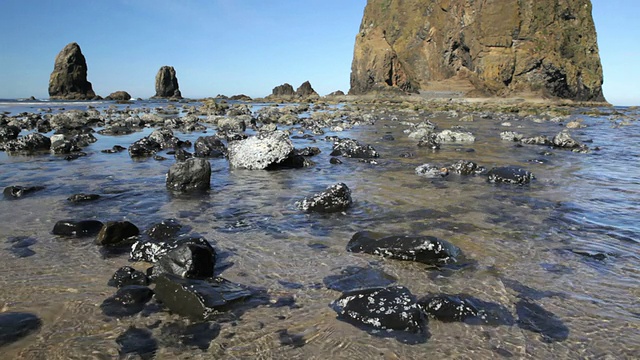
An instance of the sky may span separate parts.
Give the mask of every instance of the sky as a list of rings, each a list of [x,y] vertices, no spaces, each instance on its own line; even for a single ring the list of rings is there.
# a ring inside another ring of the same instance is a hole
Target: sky
[[[147,98],[155,94],[155,76],[160,66],[169,65],[175,67],[182,95],[189,98],[242,94],[260,98],[270,94],[273,87],[288,82],[296,88],[307,79],[321,96],[337,90],[348,91],[353,48],[365,5],[367,0],[59,0],[0,0],[0,98],[48,97],[48,83],[55,57],[66,44],[77,41],[88,63],[88,78],[97,94],[104,96],[118,90],[125,90],[135,97]],[[604,72],[604,96],[615,105],[640,105],[640,68],[637,64],[640,54],[640,26],[637,19],[640,14],[640,0],[592,0],[593,13]]]

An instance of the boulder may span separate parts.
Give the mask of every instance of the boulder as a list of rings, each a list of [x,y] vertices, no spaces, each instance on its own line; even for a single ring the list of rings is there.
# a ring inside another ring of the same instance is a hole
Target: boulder
[[[65,46],[56,57],[53,71],[50,76],[48,92],[51,99],[80,100],[89,100],[96,97],[92,87],[91,83],[87,81],[87,66],[85,58],[78,44],[74,42]]]
[[[185,243],[169,251],[164,255],[159,258],[152,271],[152,277],[155,278],[162,274],[172,274],[187,278],[200,279],[213,277],[216,258],[216,252],[209,244]]]
[[[153,131],[148,137],[149,141],[157,143],[161,149],[170,149],[175,148],[181,145],[182,143],[174,134],[172,130],[168,128],[161,128]]]
[[[576,152],[588,152],[588,147],[573,139],[567,131],[562,131],[556,135],[552,140],[553,145],[556,147],[566,149],[570,149]]]
[[[51,146],[51,142],[50,138],[46,136],[39,133],[32,133],[6,142],[3,146],[5,151],[10,154],[13,153],[30,154],[38,152],[49,151]]]
[[[171,190],[181,192],[198,191],[202,191],[210,189],[211,175],[211,165],[208,160],[200,158],[189,158],[184,161],[173,164],[169,169],[166,179],[166,187]]]
[[[160,240],[152,239],[151,241],[141,240],[135,242],[131,248],[130,259],[133,261],[142,261],[154,263],[157,261],[171,250],[176,248],[184,244],[194,244],[212,247],[207,240],[201,237],[194,237],[192,238],[175,238]]]
[[[169,241],[176,238],[183,228],[182,224],[181,224],[175,219],[166,219],[161,222],[153,225],[145,231],[145,234],[150,237],[154,241]]]
[[[112,221],[104,224],[99,233],[95,241],[96,245],[109,246],[115,246],[130,245],[140,233],[138,227],[129,221]]]
[[[441,167],[430,164],[424,164],[415,168],[415,173],[420,176],[427,178],[441,178],[446,176],[449,174],[449,170],[445,167]]]
[[[302,210],[308,212],[316,212],[329,213],[345,211],[347,209],[352,205],[351,190],[343,183],[338,183],[329,187],[324,191],[302,200],[303,201],[296,202],[296,206]]]
[[[131,99],[131,95],[128,92],[124,91],[115,91],[107,96],[106,98],[105,96],[105,100],[116,101],[128,101]]]
[[[330,156],[341,156],[351,158],[359,158],[364,159],[377,158],[381,155],[370,145],[366,145],[362,144],[355,140],[346,138],[344,139],[338,139],[334,142],[333,146],[333,150]]]
[[[300,85],[296,91],[295,95],[300,98],[317,97],[319,96],[315,90],[312,87],[309,81],[306,81]]]
[[[233,283],[221,278],[213,278],[204,280],[194,279],[187,279],[176,275],[168,274],[162,274],[155,281],[156,284],[155,291],[156,298],[173,313],[193,318],[197,320],[206,320],[212,316],[222,311],[226,310],[235,302],[252,296],[253,292],[248,288],[242,285]]]
[[[30,186],[26,187],[22,186],[9,186],[4,189],[3,192],[4,197],[8,199],[17,199],[29,194],[45,189],[45,186]]]
[[[281,131],[277,131],[269,133],[261,133],[243,140],[231,142],[229,146],[229,162],[231,167],[236,168],[243,168],[253,170],[267,169],[270,166],[278,163],[288,158],[294,148],[292,143],[287,134]]]
[[[340,298],[331,303],[331,307],[337,312],[339,318],[358,325],[362,325],[377,330],[385,330],[402,331],[414,333],[420,333],[426,331],[426,320],[419,308],[415,297],[407,288],[400,286],[393,286],[382,288],[375,288],[351,291],[342,294]]]
[[[175,69],[171,66],[162,66],[159,70],[156,76],[155,81],[155,87],[156,93],[154,98],[170,98],[181,99],[182,97],[179,87]]]
[[[131,316],[138,313],[143,309],[145,304],[153,298],[154,291],[145,286],[137,285],[130,285],[119,288],[114,295],[106,299],[100,306],[100,307],[105,315],[115,317],[122,317]]]
[[[202,137],[199,137],[194,144],[195,154],[193,154],[197,157],[214,158],[227,157],[227,149],[223,142],[219,138],[215,136],[206,136]]]
[[[449,295],[447,294],[435,294],[426,296],[418,300],[418,304],[422,311],[430,317],[445,322],[464,322],[469,324],[478,325],[482,324],[491,325],[505,325],[510,326],[516,324],[513,316],[508,309],[501,305],[481,300],[466,294]]]
[[[118,345],[119,359],[138,359],[147,360],[154,359],[158,348],[158,341],[154,339],[150,330],[145,329],[141,329],[131,326],[122,334],[117,337],[115,341]]]
[[[232,117],[224,117],[218,120],[217,127],[218,125],[218,131],[222,132],[241,133],[246,130],[246,124],[243,118],[239,116]]]
[[[157,142],[146,137],[141,139],[140,139],[133,143],[128,149],[129,154],[132,158],[153,156],[162,149],[162,146]]]
[[[56,235],[75,237],[89,237],[97,235],[101,230],[104,224],[97,220],[61,220],[56,223],[52,232],[55,236]]]
[[[108,282],[108,286],[120,288],[125,286],[134,285],[148,286],[149,280],[147,276],[143,272],[136,270],[131,267],[127,266],[123,266],[114,273],[112,277]]]
[[[492,183],[498,183],[515,184],[520,185],[529,184],[534,177],[532,173],[520,168],[512,166],[506,166],[504,167],[495,167],[488,171],[488,181]]]
[[[0,347],[13,343],[39,330],[42,325],[42,320],[35,315],[30,313],[16,312],[5,312],[0,314]]]
[[[430,236],[408,235],[394,235],[381,237],[374,233],[367,231],[360,231],[353,235],[346,248],[348,252],[360,253],[360,252],[394,259],[424,263],[430,265],[444,265],[457,262],[457,257],[461,255],[461,250],[454,245],[446,241]]]
[[[4,126],[0,126],[0,143],[8,141],[17,139],[18,135],[20,134],[21,130],[19,127],[11,125],[8,125]]]
[[[475,137],[472,133],[468,132],[455,131],[449,130],[444,130],[436,135],[436,141],[440,143],[471,143],[475,142]]]

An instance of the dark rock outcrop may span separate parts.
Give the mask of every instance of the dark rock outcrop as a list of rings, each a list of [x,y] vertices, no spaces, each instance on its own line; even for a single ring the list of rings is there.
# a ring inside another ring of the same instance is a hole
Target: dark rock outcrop
[[[300,85],[297,89],[295,93],[296,96],[302,98],[314,97],[318,97],[319,96],[315,90],[312,87],[309,81],[306,81]]]
[[[272,89],[272,93],[271,96],[274,97],[292,97],[296,94],[293,88],[290,84],[286,83],[285,84],[279,85]]]
[[[130,316],[140,312],[144,307],[144,306],[152,297],[154,292],[149,287],[138,285],[130,285],[119,288],[115,294],[104,301],[103,302],[100,307],[105,315],[109,316],[120,317]]]
[[[216,253],[212,247],[207,243],[185,243],[169,251],[161,257],[153,268],[152,277],[154,278],[162,274],[172,274],[187,278],[200,279],[209,278],[213,277],[216,258]]]
[[[498,183],[515,184],[520,185],[529,184],[534,177],[532,173],[523,169],[517,167],[511,166],[507,166],[503,167],[495,167],[488,171],[488,181],[492,183]]]
[[[99,233],[95,241],[96,245],[109,246],[118,246],[131,244],[140,233],[138,227],[129,221],[112,221],[104,224]]]
[[[179,87],[175,69],[171,66],[162,66],[159,70],[156,76],[155,81],[155,87],[156,93],[154,98],[172,98],[181,99],[182,97]]]
[[[429,316],[444,322],[464,322],[469,324],[506,325],[510,326],[516,324],[513,316],[508,309],[499,304],[484,301],[465,294],[450,295],[444,294],[436,294],[427,296],[418,300],[418,304],[422,310]]]
[[[325,191],[306,198],[296,204],[301,210],[309,212],[315,212],[330,213],[343,211],[349,208],[352,204],[351,191],[345,183],[338,183],[327,188]]]
[[[145,286],[149,284],[149,280],[147,276],[143,272],[136,270],[131,267],[127,266],[123,266],[114,273],[112,277],[108,282],[108,285],[119,288],[130,285],[138,285]]]
[[[82,100],[88,100],[96,97],[91,83],[87,81],[87,66],[85,58],[78,44],[74,42],[65,46],[55,59],[54,69],[50,76],[48,92],[51,99]]]
[[[206,239],[201,237],[194,237],[192,238],[176,238],[160,239],[154,238],[150,241],[139,240],[134,243],[131,248],[130,259],[134,261],[142,261],[154,263],[170,251],[184,244],[196,244],[210,247],[210,245]]]
[[[227,156],[227,149],[225,145],[218,137],[214,136],[204,136],[198,138],[194,144],[195,154],[196,157],[203,157],[218,158]]]
[[[49,151],[51,146],[51,142],[50,138],[46,136],[39,133],[31,133],[24,136],[6,142],[2,146],[6,152],[10,154],[14,153],[25,154],[31,154],[40,152]]]
[[[14,342],[19,340],[40,329],[42,325],[42,320],[33,314],[17,312],[8,312],[4,313],[0,313],[0,347]]]
[[[365,326],[377,330],[386,330],[403,331],[413,333],[422,333],[426,331],[426,320],[419,308],[415,297],[407,288],[400,286],[392,286],[392,287],[357,290],[345,293],[330,305],[338,314],[340,318],[356,325]]]
[[[603,77],[590,0],[513,0],[491,1],[455,0],[442,1],[422,0],[368,0],[356,42],[352,65],[350,94],[358,95],[380,90],[415,92],[422,90],[442,90],[501,95],[525,93],[578,100],[603,101],[602,89]]]
[[[210,189],[211,173],[211,165],[208,160],[200,158],[189,158],[182,162],[179,162],[172,165],[169,170],[166,179],[166,187],[171,190],[183,192],[194,191],[202,191]]]
[[[374,233],[367,231],[360,231],[353,235],[347,246],[347,251],[357,253],[361,252],[399,260],[414,261],[431,265],[444,265],[456,262],[459,255],[461,255],[461,250],[454,245],[446,241],[430,236],[393,235],[384,237],[381,237]]]
[[[118,101],[127,101],[131,99],[131,95],[128,92],[124,91],[117,91],[110,94],[106,97],[105,96],[105,100]]]

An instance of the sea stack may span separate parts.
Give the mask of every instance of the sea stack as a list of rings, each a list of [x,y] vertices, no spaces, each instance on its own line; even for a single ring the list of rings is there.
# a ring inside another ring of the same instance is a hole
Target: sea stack
[[[459,90],[471,95],[555,97],[583,101],[605,101],[602,92],[603,76],[590,0],[449,0],[445,1],[425,0],[368,0],[359,32],[356,37],[352,66],[350,94],[356,95],[389,90],[408,93],[433,90]]]
[[[177,78],[175,69],[171,66],[162,66],[159,70],[156,76],[155,83],[156,94],[155,94],[154,98],[171,98],[182,99],[181,92],[180,92]]]
[[[80,47],[77,43],[73,42],[65,46],[55,59],[54,69],[50,77],[48,92],[51,99],[78,100],[88,100],[96,97],[91,83],[87,81],[87,66],[85,58],[82,53]]]

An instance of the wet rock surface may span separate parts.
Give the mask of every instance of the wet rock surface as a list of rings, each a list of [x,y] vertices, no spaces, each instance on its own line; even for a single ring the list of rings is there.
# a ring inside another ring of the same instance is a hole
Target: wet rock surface
[[[34,314],[19,312],[6,312],[4,313],[0,313],[0,347],[17,341],[39,330],[42,325],[42,320]]]
[[[185,243],[169,251],[159,259],[153,268],[152,275],[154,278],[162,274],[172,274],[187,278],[201,279],[213,277],[214,273],[214,268],[217,255],[215,251],[209,244]]]
[[[130,245],[140,233],[138,227],[129,221],[112,221],[104,224],[97,236],[95,242],[97,245],[108,246],[117,246]]]
[[[440,321],[447,322],[464,322],[468,324],[478,325],[482,324],[493,325],[504,325],[509,326],[514,325],[515,321],[513,316],[507,308],[502,305],[481,300],[466,294],[449,295],[447,294],[428,295],[418,301],[420,308],[429,316]]]
[[[101,198],[101,196],[97,194],[86,194],[82,193],[80,194],[75,194],[66,199],[69,200],[67,201],[74,203],[80,203],[89,202],[97,200]]]
[[[344,292],[373,288],[379,288],[386,287],[396,282],[396,278],[382,271],[377,269],[352,266],[348,266],[340,271],[340,274],[327,276],[323,280],[324,285],[329,289]]]
[[[347,246],[347,251],[358,253],[360,252],[399,260],[414,261],[431,265],[444,265],[457,262],[457,257],[462,254],[461,250],[454,245],[446,241],[430,236],[400,235],[383,236],[369,231],[361,231],[353,235]]]
[[[534,177],[532,173],[520,168],[512,166],[507,166],[505,167],[495,167],[488,171],[488,181],[492,183],[502,183],[509,184],[522,185],[529,184]]]
[[[119,288],[126,286],[133,285],[147,286],[150,282],[148,278],[144,273],[133,268],[128,266],[124,266],[117,270],[112,277],[108,282],[108,285]]]
[[[554,314],[546,310],[539,305],[528,299],[521,299],[516,305],[516,310],[518,318],[517,324],[520,328],[534,332],[539,333],[542,340],[549,343],[563,341],[567,339],[570,331],[563,321]]]
[[[52,232],[54,235],[58,235],[74,237],[89,237],[97,235],[102,229],[104,224],[97,220],[61,220],[56,223]]]
[[[357,290],[344,293],[330,305],[338,314],[338,318],[359,326],[363,326],[371,330],[392,330],[424,335],[424,337],[415,339],[423,342],[427,340],[426,329],[426,319],[417,304],[415,296],[406,288],[401,286],[392,286],[392,287]]]
[[[6,152],[10,154],[14,153],[23,154],[32,154],[42,152],[49,151],[51,147],[51,142],[50,138],[44,135],[37,133],[32,133],[21,137],[5,142],[2,146]]]
[[[21,198],[26,195],[28,195],[46,188],[43,186],[11,186],[4,188],[3,193],[4,197],[8,199],[17,199]]]
[[[352,205],[353,201],[351,197],[351,190],[343,183],[338,183],[327,188],[325,191],[306,198],[296,203],[297,207],[304,211],[311,212],[331,213],[345,211]]]
[[[154,359],[159,346],[157,340],[153,338],[151,331],[144,329],[137,328],[133,326],[116,338],[116,342],[119,347],[118,351],[121,358],[126,359],[135,356],[143,360],[149,360]]]
[[[117,291],[114,295],[106,299],[100,306],[101,309],[105,315],[113,317],[125,317],[134,315],[142,311],[146,303],[150,301],[153,296],[154,291],[145,286],[137,285],[128,285],[120,288]]]
[[[154,263],[158,261],[161,257],[165,255],[170,251],[177,248],[182,245],[192,244],[205,246],[206,247],[212,247],[205,238],[199,237],[178,237],[166,239],[158,240],[153,238],[150,240],[137,240],[131,247],[130,259],[134,261],[144,261]]]
[[[190,158],[172,165],[169,170],[166,179],[166,187],[171,190],[180,192],[197,191],[202,191],[210,189],[211,175],[211,164],[206,159],[194,158]]]
[[[377,158],[381,155],[370,145],[361,144],[357,140],[349,139],[337,139],[334,143],[332,152],[330,156],[340,156],[350,158],[366,159]]]

